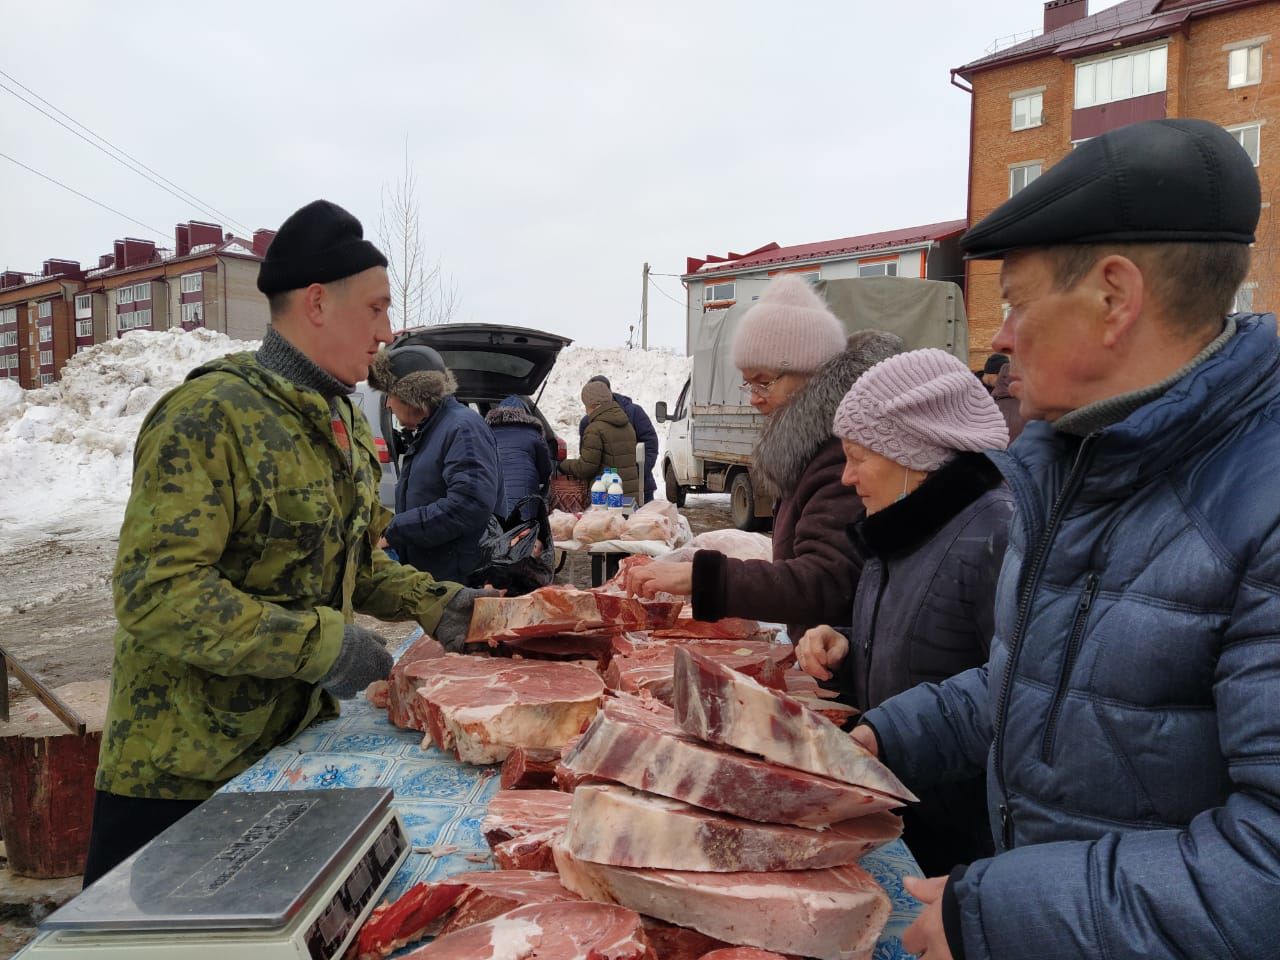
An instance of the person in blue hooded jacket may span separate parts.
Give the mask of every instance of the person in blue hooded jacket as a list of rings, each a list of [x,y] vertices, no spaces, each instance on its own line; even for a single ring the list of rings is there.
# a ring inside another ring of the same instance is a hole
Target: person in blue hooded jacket
[[[613,392],[613,398],[623,410],[634,429],[638,443],[642,443],[645,449],[644,462],[640,472],[643,483],[644,502],[653,501],[656,491],[656,483],[654,476],[659,450],[659,440],[652,422],[645,410],[627,396]],[[608,378],[602,375],[595,375],[587,382],[601,382],[612,391],[611,383]],[[589,419],[584,415],[579,424],[580,442],[584,438]]]
[[[517,503],[526,496],[544,494],[551,475],[553,466],[542,422],[528,410],[522,397],[513,395],[507,397],[497,406],[489,410],[485,419],[492,431],[497,444],[505,493],[505,502],[500,512],[508,517]],[[526,517],[531,516],[531,511],[526,510]]]
[[[1203,120],[1175,119],[1130,125],[1089,140],[970,230],[960,241],[969,258],[1003,259],[1000,282],[1010,310],[992,345],[1010,357],[1011,392],[1030,421],[1008,452],[990,454],[1008,481],[1016,509],[998,582],[990,661],[939,684],[919,685],[871,710],[853,734],[915,791],[985,770],[996,853],[938,877],[906,882],[926,908],[904,937],[904,948],[933,960],[1253,958],[1280,956],[1274,929],[1280,913],[1280,500],[1269,485],[1280,456],[1280,348],[1274,315],[1227,314],[1247,274],[1262,200],[1252,161],[1229,133]]]
[[[404,447],[395,497],[395,515],[384,534],[385,545],[394,550],[400,561],[442,579],[463,582],[481,565],[480,543],[492,514],[506,504],[496,441],[483,417],[454,398],[456,382],[436,350],[420,345],[403,345],[379,351],[371,365],[368,380],[371,387],[387,394],[388,404],[404,429]]]

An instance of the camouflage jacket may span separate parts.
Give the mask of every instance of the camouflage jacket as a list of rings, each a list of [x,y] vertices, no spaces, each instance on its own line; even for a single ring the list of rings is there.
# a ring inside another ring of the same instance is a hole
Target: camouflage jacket
[[[391,518],[378,499],[379,464],[367,420],[344,398],[336,400],[351,437],[351,455],[336,440],[327,400],[260,366],[254,354],[237,354],[204,365],[158,402],[142,426],[136,446],[132,489],[123,524],[113,581],[117,620],[111,694],[95,786],[108,793],[147,798],[201,799],[320,716],[335,716],[338,703],[317,684],[338,656],[343,630],[355,610],[388,620],[415,619],[430,631],[458,588],[392,561],[375,544]]]

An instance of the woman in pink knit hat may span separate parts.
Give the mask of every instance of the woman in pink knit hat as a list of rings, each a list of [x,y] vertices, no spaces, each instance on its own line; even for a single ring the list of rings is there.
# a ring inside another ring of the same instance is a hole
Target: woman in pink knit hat
[[[846,617],[858,578],[858,562],[843,530],[863,513],[861,503],[840,485],[844,459],[839,442],[831,436],[830,426],[836,407],[854,381],[874,364],[902,350],[901,339],[889,333],[861,332],[846,340],[843,327],[808,281],[791,274],[773,280],[742,318],[732,346],[734,364],[742,371],[744,396],[768,421],[752,457],[752,474],[775,495],[772,561],[738,560],[710,550],[699,550],[691,563],[651,564],[634,569],[627,583],[632,592],[649,597],[661,591],[692,597],[693,616],[707,622],[730,616],[786,623],[793,639],[815,625]]]
[[[802,668],[818,679],[835,683],[845,701],[863,712],[917,683],[935,682],[986,663],[993,627],[994,596],[1014,504],[996,467],[981,451],[1006,448],[1009,436],[1002,414],[983,386],[962,362],[943,350],[925,349],[896,355],[874,366],[851,387],[833,417],[833,432],[841,441],[846,461],[842,480],[860,497],[867,514],[847,532],[863,565],[853,604],[850,630],[817,627],[800,638],[797,657]],[[905,839],[928,877],[948,873],[953,866],[992,854],[992,841],[985,810],[985,780],[948,784],[905,812]]]

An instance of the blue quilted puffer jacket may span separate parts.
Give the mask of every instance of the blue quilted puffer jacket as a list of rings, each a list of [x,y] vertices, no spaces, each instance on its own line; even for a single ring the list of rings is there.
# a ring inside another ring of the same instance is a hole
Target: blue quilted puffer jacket
[[[1083,958],[1252,958],[1280,956],[1276,927],[1280,914],[1280,497],[1274,487],[1280,458],[1280,349],[1273,315],[1240,315],[1236,333],[1218,353],[1125,420],[1082,440],[1032,422],[1008,454],[993,455],[1016,497],[1017,511],[997,593],[996,633],[989,663],[943,683],[914,688],[868,713],[888,763],[912,790],[988,768],[989,810],[999,853],[951,880],[967,960]]]

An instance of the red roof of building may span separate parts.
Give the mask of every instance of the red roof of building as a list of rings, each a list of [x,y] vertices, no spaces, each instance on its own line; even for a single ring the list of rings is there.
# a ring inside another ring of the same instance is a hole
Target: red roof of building
[[[1171,33],[1183,26],[1187,20],[1233,8],[1252,5],[1267,0],[1126,0],[1120,4],[979,59],[956,69],[955,73],[969,80],[973,74],[996,67],[1048,55],[1081,56],[1090,52],[1138,42]]]
[[[822,242],[781,247],[776,243],[770,243],[746,254],[730,253],[722,257],[709,254],[706,258],[687,258],[687,272],[684,278],[722,273],[737,272],[769,265],[813,260],[948,239],[962,233],[968,223],[964,220],[953,220],[938,223]]]

